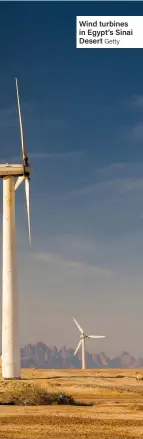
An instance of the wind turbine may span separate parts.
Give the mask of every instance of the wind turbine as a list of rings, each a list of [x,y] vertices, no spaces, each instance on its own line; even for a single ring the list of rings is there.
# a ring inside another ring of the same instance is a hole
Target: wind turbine
[[[16,81],[16,88],[19,119],[22,151],[23,164],[0,164],[0,176],[3,180],[3,259],[2,294],[2,377],[5,379],[19,379],[21,374],[20,369],[20,351],[19,328],[19,298],[17,284],[16,250],[16,242],[15,240],[16,236],[15,213],[15,191],[24,180],[25,182],[25,187],[26,201],[28,220],[29,239],[31,244],[30,215],[29,186],[30,180],[30,173],[32,172],[29,166],[24,137],[19,95],[17,78]]]
[[[80,332],[80,340],[78,345],[74,353],[74,355],[76,355],[81,345],[82,349],[82,369],[85,369],[86,368],[85,353],[85,341],[87,338],[91,339],[95,339],[104,338],[107,336],[91,335],[86,335],[83,330],[79,324],[76,320],[74,317],[73,319]]]

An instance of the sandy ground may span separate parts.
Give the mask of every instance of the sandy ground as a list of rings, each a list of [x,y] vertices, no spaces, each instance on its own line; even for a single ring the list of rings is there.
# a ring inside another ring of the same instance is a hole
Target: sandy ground
[[[86,371],[76,370],[42,370],[26,369],[22,371],[22,380],[36,383],[49,391],[57,391],[64,392],[71,395],[79,401],[93,402],[94,406],[90,407],[58,406],[22,407],[12,407],[0,406],[0,439],[79,439],[132,439],[139,438],[143,439],[143,370],[90,370]]]

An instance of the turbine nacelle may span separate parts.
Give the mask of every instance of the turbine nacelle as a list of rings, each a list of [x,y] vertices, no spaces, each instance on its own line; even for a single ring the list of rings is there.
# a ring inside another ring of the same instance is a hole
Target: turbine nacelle
[[[21,164],[11,164],[7,163],[5,164],[0,164],[0,177],[2,178],[6,176],[13,176],[17,177],[26,175],[30,175],[32,172],[32,170],[28,167],[26,167]]]

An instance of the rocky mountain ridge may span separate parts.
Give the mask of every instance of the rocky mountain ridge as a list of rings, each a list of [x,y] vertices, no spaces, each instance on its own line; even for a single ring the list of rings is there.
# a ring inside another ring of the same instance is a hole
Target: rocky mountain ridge
[[[29,368],[36,367],[34,368],[52,369],[56,369],[81,368],[81,351],[74,357],[74,349],[64,346],[58,350],[56,346],[48,347],[44,342],[39,342],[36,344],[29,344],[21,348],[21,367]],[[136,358],[129,354],[128,352],[124,351],[122,355],[112,358],[107,357],[103,352],[97,354],[93,354],[86,352],[86,367],[94,369],[95,368],[99,369],[102,368],[128,368],[132,369],[137,368],[143,368],[143,358]]]

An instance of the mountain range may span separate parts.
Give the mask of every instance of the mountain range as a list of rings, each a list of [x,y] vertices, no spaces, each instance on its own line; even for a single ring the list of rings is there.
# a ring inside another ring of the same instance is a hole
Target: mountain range
[[[81,355],[80,351],[75,357],[74,355],[74,349],[64,346],[58,350],[56,346],[48,347],[45,343],[41,342],[37,342],[36,344],[28,344],[21,348],[21,367],[26,368],[56,369],[81,368]],[[97,354],[93,354],[86,352],[86,367],[94,369],[107,368],[143,368],[143,358],[139,358],[137,359],[128,353],[129,352],[123,351],[122,355],[112,358],[107,357],[103,352]]]

